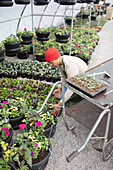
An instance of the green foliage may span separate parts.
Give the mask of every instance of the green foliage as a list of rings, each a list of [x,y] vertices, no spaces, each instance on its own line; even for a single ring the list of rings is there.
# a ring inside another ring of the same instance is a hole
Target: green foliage
[[[19,38],[15,35],[11,34],[10,36],[6,38],[3,42],[6,43],[15,43],[19,42]]]
[[[0,159],[0,170],[11,170],[11,166],[5,161],[2,159]]]
[[[19,30],[17,34],[19,37],[24,36],[32,35],[33,34],[32,31],[28,30],[27,30],[25,27],[23,31],[21,30]]]
[[[3,50],[4,50],[4,43],[2,42],[0,42],[0,51]]]

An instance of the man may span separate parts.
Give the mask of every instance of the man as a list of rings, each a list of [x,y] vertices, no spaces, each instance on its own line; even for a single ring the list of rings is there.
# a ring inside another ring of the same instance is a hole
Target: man
[[[65,56],[60,56],[60,55],[59,51],[55,48],[50,48],[46,51],[45,56],[46,61],[50,63],[50,66],[58,67],[61,73],[61,80],[65,85],[65,79],[69,78],[79,73],[86,71],[88,67],[85,62],[81,59],[77,57],[68,56],[64,55]],[[62,99],[61,87],[57,87],[59,88],[52,93],[56,96],[54,97],[61,99],[57,105],[56,103],[55,110],[58,115],[59,114],[61,109],[61,107],[56,107],[58,106],[62,106],[62,101],[61,97]],[[64,90],[65,96],[65,102],[67,102],[73,94],[74,93],[70,90],[65,88],[65,92]]]

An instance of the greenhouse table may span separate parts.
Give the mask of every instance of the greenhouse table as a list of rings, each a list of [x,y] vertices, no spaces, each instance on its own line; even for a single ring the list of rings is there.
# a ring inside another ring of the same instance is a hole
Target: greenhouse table
[[[106,61],[87,71],[87,73],[91,74],[98,73],[106,71],[110,76],[110,77],[105,74],[103,75],[99,75],[100,77],[98,78],[104,79],[107,84],[107,90],[99,94],[92,98],[83,93],[79,90],[76,89],[68,84],[69,83],[65,84],[65,87],[71,90],[75,93],[79,95],[83,98],[83,100],[70,108],[68,112],[67,110],[67,114],[75,119],[76,119],[84,126],[90,129],[89,135],[87,137],[84,143],[79,149],[75,151],[68,157],[67,156],[67,161],[69,162],[81,152],[85,147],[90,139],[102,139],[104,140],[103,145],[102,152],[103,150],[103,160],[105,161],[106,159],[105,148],[108,141],[108,136],[111,118],[111,114],[113,110],[113,73],[112,69],[113,65],[113,58],[111,59]],[[75,126],[75,125],[71,128],[69,128],[65,118],[65,103],[64,94],[62,94],[63,98],[63,118],[66,126],[68,130],[72,130]],[[97,114],[96,112],[96,118],[93,113],[94,112],[90,112],[90,109],[91,108],[86,107],[84,108],[82,107],[88,105],[89,102],[89,107],[91,103],[91,107],[94,106],[95,106],[93,111],[94,111],[96,106],[97,112],[99,108],[99,113]],[[99,132],[103,131],[103,129],[105,130],[104,135],[101,137],[99,137]],[[104,124],[103,122],[101,126],[101,123],[106,117],[106,121],[104,120]],[[97,128],[99,125],[101,129],[97,130]],[[64,85],[62,85],[62,93],[63,91]],[[94,136],[96,132],[98,136]],[[86,109],[86,111],[86,112],[82,111]],[[89,109],[89,111],[87,111],[88,109]]]

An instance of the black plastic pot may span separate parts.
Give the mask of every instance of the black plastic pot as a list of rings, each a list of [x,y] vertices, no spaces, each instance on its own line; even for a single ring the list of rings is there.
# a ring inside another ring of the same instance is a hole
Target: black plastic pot
[[[5,48],[5,52],[7,56],[15,56],[20,50],[20,46],[21,42],[16,42],[18,43],[6,43],[4,44]]]
[[[61,5],[75,5],[76,1],[77,0],[58,0],[58,3]]]
[[[34,0],[34,5],[47,5],[49,2],[49,0]]]
[[[8,7],[13,6],[13,4],[12,0],[0,0],[0,7]]]
[[[55,34],[56,38],[56,41],[60,43],[66,43],[70,40],[68,39],[70,35],[70,34],[61,35],[57,34]]]
[[[69,25],[71,25],[72,19],[66,19],[65,17],[65,23]],[[76,20],[73,20],[73,24],[75,21]]]
[[[51,77],[45,77],[45,79],[47,82],[51,82]]]
[[[36,31],[37,40],[40,41],[48,41],[49,40],[49,36],[50,32],[41,33],[37,32]]]
[[[23,41],[22,40],[22,44],[28,45],[26,44],[31,44],[33,36],[34,35],[29,35],[27,36],[23,36],[21,37]]]
[[[88,65],[91,58],[91,57],[86,58],[78,57],[81,59]]]
[[[36,60],[40,61],[41,62],[45,62],[46,61],[45,58],[45,54],[43,55],[34,55],[36,56]]]
[[[23,123],[21,122],[24,118],[24,115],[19,116],[21,117],[10,119],[9,117],[9,122],[13,128],[15,130],[19,129],[19,124]]]
[[[0,62],[4,60],[5,55],[4,54],[5,50],[1,50],[3,51],[0,51]]]
[[[48,138],[49,138],[53,137],[56,131],[56,127],[57,121],[54,125],[53,123],[50,128],[46,129],[45,130],[44,135]]]
[[[13,132],[13,128],[11,126],[11,133],[9,137],[5,142],[9,144],[9,146],[12,146],[12,142],[13,144],[12,140]],[[0,157],[2,154],[2,148],[0,143]]]
[[[30,4],[30,0],[15,0],[16,5],[17,4],[21,4],[19,5],[23,4],[21,5],[26,4]]]
[[[32,167],[33,168],[29,167],[29,170],[44,170],[48,163],[50,155],[51,155],[51,150],[49,148],[49,151],[46,157],[40,162],[33,164],[32,163]]]
[[[28,51],[24,51],[26,52],[19,52],[17,53],[17,57],[20,59],[27,59],[29,56]]]
[[[96,16],[91,16],[91,20],[95,20],[94,21],[96,20]]]

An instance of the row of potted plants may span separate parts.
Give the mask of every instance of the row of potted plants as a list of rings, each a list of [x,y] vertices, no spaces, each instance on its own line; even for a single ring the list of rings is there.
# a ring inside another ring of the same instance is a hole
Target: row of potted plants
[[[5,60],[0,63],[0,77],[16,78],[20,77],[25,78],[25,77],[30,79],[41,80],[39,81],[45,80],[49,82],[53,82],[53,83],[57,81],[60,81],[61,77],[60,73],[58,69],[59,68],[52,67],[51,68],[47,62],[41,62],[41,63],[38,61],[27,61],[25,60],[21,62],[17,62]]]

